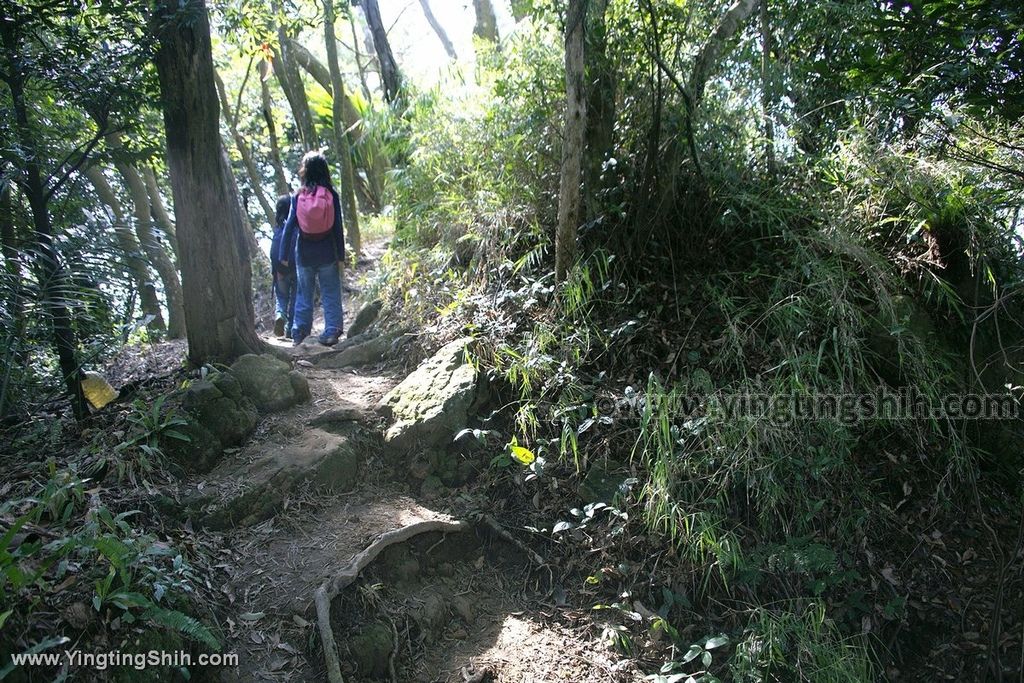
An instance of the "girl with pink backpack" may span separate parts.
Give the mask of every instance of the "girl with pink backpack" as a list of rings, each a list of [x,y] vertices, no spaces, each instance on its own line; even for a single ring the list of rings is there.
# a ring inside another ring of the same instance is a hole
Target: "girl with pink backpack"
[[[298,173],[302,187],[292,196],[291,207],[282,238],[281,263],[287,267],[291,261],[296,265],[298,287],[291,333],[294,345],[298,346],[311,333],[313,316],[315,288],[318,281],[326,326],[318,341],[322,344],[331,346],[337,343],[343,331],[343,313],[341,297],[341,272],[344,266],[345,252],[340,199],[331,182],[327,161],[319,151],[310,151],[302,158]]]

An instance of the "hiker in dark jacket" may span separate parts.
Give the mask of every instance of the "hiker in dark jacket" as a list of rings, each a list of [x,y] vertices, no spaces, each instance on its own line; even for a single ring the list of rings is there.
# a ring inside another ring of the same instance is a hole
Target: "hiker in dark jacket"
[[[341,272],[344,266],[345,250],[340,199],[331,182],[327,163],[321,152],[308,152],[303,158],[298,173],[302,186],[292,199],[282,239],[281,263],[286,266],[295,263],[298,286],[292,330],[293,343],[297,346],[311,333],[316,282],[319,281],[322,307],[324,311],[325,328],[319,339],[323,345],[335,345],[343,332],[343,314],[341,296]],[[310,235],[307,227],[299,224],[299,202],[304,200],[304,192],[314,196],[318,188],[325,188],[330,194],[333,206],[333,225],[322,235]]]
[[[283,195],[277,199],[275,221],[270,251],[271,268],[275,301],[275,313],[274,334],[278,337],[291,337],[297,289],[296,272],[293,260],[289,260],[289,266],[283,265],[281,261],[284,228],[290,212],[292,200],[291,195]]]

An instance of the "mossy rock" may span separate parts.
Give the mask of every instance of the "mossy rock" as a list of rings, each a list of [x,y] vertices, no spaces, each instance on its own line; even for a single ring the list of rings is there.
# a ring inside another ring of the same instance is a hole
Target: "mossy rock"
[[[468,337],[447,344],[408,376],[382,399],[378,409],[386,417],[393,418],[393,423],[386,433],[385,441],[399,451],[419,447],[448,446],[457,432],[465,427],[473,407],[477,401],[478,379],[476,369],[468,362],[467,351],[472,342]]]
[[[274,412],[284,410],[310,397],[308,382],[300,373],[294,372],[288,364],[268,354],[247,354],[240,357],[230,368],[230,372],[237,380],[244,395],[253,401],[259,410],[265,412]]]
[[[348,329],[347,337],[352,338],[366,332],[377,319],[383,307],[383,302],[378,299],[367,303],[361,307]]]
[[[352,660],[356,667],[357,672],[362,676],[378,679],[387,678],[389,671],[389,663],[394,644],[391,625],[379,621],[362,628],[349,640],[348,648]]]
[[[187,437],[188,441],[163,435],[160,442],[162,451],[171,461],[176,463],[186,470],[192,472],[204,473],[213,469],[222,459],[224,446],[218,437],[211,431],[197,421],[194,417],[190,417],[184,425],[175,426],[174,431]]]

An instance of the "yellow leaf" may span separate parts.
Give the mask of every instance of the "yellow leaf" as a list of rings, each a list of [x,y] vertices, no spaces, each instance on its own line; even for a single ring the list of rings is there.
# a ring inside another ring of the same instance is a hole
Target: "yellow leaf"
[[[82,390],[85,397],[93,408],[97,410],[101,409],[119,396],[119,392],[112,387],[102,375],[94,372],[85,372],[81,384]]]
[[[524,447],[516,445],[510,445],[511,455],[520,462],[525,465],[531,464],[535,459],[534,453],[528,449]]]

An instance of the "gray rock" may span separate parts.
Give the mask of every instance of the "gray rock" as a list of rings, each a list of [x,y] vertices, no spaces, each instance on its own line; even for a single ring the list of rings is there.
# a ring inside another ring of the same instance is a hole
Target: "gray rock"
[[[355,317],[349,328],[346,337],[352,338],[363,333],[368,330],[378,317],[383,307],[383,302],[378,299],[363,305]]]
[[[379,405],[379,411],[386,417],[393,418],[393,423],[386,433],[385,442],[398,449],[407,449],[416,446],[423,448],[448,444],[457,432],[465,426],[477,394],[477,372],[467,360],[466,351],[472,340],[463,338],[446,345],[414,371],[384,397]]]
[[[361,343],[347,346],[338,352],[323,356],[317,363],[319,367],[328,368],[340,368],[354,366],[365,365],[382,361],[391,348],[395,338],[389,335],[385,335],[371,338]]]
[[[259,522],[274,514],[293,492],[313,488],[337,492],[349,490],[357,484],[360,453],[367,451],[369,436],[332,434],[318,429],[310,429],[286,444],[269,447],[256,461],[241,463],[235,471],[226,473],[225,480],[243,483],[243,488],[226,501],[205,512],[200,518],[200,525],[217,529]]]
[[[308,383],[300,373],[293,372],[288,364],[268,354],[247,354],[240,357],[230,368],[231,374],[237,379],[243,394],[251,399],[260,411],[269,412],[284,410],[304,400],[309,400],[309,392]]]
[[[242,395],[237,381],[223,373],[217,373],[209,379],[192,383],[185,392],[182,398],[182,406],[193,419],[218,439],[222,447],[234,446],[242,442],[254,429],[258,420],[258,415],[252,401]]]

